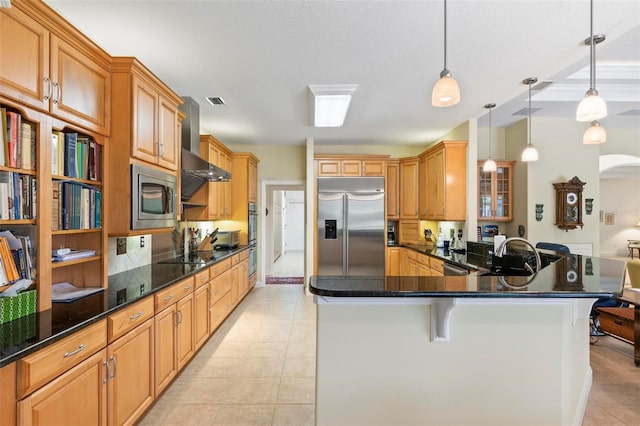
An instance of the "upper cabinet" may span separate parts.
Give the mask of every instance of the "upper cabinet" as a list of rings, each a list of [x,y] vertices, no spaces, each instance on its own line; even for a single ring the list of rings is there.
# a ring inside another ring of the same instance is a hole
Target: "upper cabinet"
[[[399,219],[399,160],[395,159],[389,159],[387,162],[386,195],[387,219]]]
[[[237,224],[240,231],[240,244],[244,245],[248,244],[248,229],[249,203],[253,203],[257,202],[257,170],[259,159],[250,153],[234,152],[232,155],[231,179],[232,209],[232,220]]]
[[[21,103],[74,123],[84,129],[109,136],[111,107],[110,102],[111,91],[110,69],[110,57],[67,23],[63,21],[41,2],[13,1],[13,7],[4,10],[0,15],[0,86],[3,94]]]
[[[114,142],[131,157],[174,171],[178,169],[179,158],[180,136],[178,132],[178,107],[182,102],[181,98],[166,86],[134,57],[115,57],[112,61],[112,75],[113,83],[112,100],[114,104],[113,123]]]
[[[418,219],[418,166],[419,162],[417,157],[406,157],[399,160],[400,189],[399,206],[400,219]]]
[[[315,157],[317,164],[317,177],[348,177],[375,176],[384,177],[386,172],[386,160],[389,156],[361,156],[355,157],[351,156],[329,155],[316,155]]]
[[[420,179],[419,190],[421,195],[420,200],[420,219],[429,220],[441,220],[462,221],[466,220],[466,141],[441,141],[420,155]]]
[[[484,161],[478,161],[478,220],[482,221],[507,222],[513,220],[513,168],[516,161],[496,161],[497,169],[495,172],[483,172],[482,167]]]

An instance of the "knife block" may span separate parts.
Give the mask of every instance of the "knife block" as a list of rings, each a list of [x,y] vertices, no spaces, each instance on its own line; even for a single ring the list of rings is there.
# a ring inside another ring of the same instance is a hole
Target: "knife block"
[[[213,242],[210,236],[206,236],[200,243],[198,246],[197,250],[200,251],[211,251],[214,249],[213,244]]]

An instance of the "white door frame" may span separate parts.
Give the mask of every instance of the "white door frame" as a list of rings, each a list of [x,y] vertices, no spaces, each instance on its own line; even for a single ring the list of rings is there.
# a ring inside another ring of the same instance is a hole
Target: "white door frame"
[[[306,181],[302,179],[282,180],[275,179],[271,180],[260,180],[260,193],[259,214],[258,218],[260,223],[258,234],[258,247],[259,251],[258,256],[259,260],[258,265],[258,279],[256,285],[257,287],[261,287],[265,285],[266,273],[265,275],[266,267],[266,248],[264,242],[265,242],[266,222],[265,207],[264,203],[266,199],[267,191],[267,186],[293,186],[298,187],[294,190],[302,190],[306,192]],[[308,237],[305,234],[305,243]]]

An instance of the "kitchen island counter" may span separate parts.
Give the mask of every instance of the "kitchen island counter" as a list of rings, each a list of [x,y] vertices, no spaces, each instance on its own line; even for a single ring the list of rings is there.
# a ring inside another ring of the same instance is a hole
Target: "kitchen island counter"
[[[533,277],[468,276],[432,277],[311,277],[309,288],[317,305],[316,421],[318,425],[344,425],[357,424],[380,425],[403,424],[440,425],[493,424],[540,424],[551,425],[580,424],[591,386],[592,375],[589,360],[589,313],[595,299],[619,295],[622,290],[624,263],[580,256],[571,256],[549,266]]]

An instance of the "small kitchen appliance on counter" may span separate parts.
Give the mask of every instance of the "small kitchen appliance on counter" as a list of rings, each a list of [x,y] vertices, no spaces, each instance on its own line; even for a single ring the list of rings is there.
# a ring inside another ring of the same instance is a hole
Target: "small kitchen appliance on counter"
[[[221,230],[217,232],[217,241],[213,245],[213,249],[227,249],[234,248],[238,246],[240,242],[240,231],[236,230],[226,231]]]

